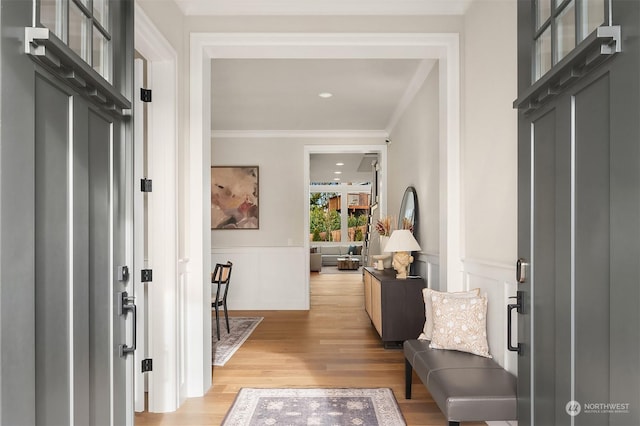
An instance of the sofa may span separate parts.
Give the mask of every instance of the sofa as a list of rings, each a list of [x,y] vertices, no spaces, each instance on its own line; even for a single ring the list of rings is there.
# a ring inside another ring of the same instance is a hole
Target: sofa
[[[337,266],[337,259],[340,257],[345,257],[349,256],[357,259],[362,262],[362,245],[334,245],[330,246],[325,246],[311,247],[310,254],[310,271],[320,271],[321,266]]]

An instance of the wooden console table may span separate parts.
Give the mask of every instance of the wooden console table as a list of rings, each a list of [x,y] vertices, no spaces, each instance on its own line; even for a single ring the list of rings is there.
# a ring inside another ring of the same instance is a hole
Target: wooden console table
[[[396,279],[396,273],[394,269],[377,270],[372,267],[364,267],[364,276],[365,308],[385,347],[396,346],[405,340],[417,338],[423,329],[425,318],[425,310],[422,289],[426,287],[425,279],[419,278]]]

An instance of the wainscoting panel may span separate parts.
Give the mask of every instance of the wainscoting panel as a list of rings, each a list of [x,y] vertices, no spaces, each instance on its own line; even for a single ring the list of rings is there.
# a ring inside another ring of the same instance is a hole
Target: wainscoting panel
[[[465,290],[480,288],[482,294],[486,294],[488,299],[487,326],[487,332],[490,351],[496,361],[504,368],[517,375],[517,354],[507,350],[507,304],[515,303],[515,299],[508,298],[516,295],[515,273],[515,266],[473,259],[465,259],[463,263],[464,281]],[[513,344],[517,344],[517,315],[514,311],[512,316],[513,324]]]
[[[211,253],[212,268],[218,263],[232,262],[233,266],[228,301],[228,310],[309,310],[308,267],[308,251],[302,247],[239,247],[237,248],[213,248]]]
[[[439,276],[440,272],[439,255],[430,253],[419,253],[414,256],[414,270],[416,275],[419,275],[426,279],[428,287],[436,290],[440,290],[440,281]]]

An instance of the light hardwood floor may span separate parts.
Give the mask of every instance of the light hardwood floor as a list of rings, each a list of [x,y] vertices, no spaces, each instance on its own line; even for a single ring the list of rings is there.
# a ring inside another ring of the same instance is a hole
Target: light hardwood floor
[[[446,420],[418,378],[414,376],[412,400],[404,399],[404,357],[401,349],[385,349],[363,308],[363,287],[361,274],[311,274],[311,311],[232,311],[230,316],[264,316],[263,320],[244,344],[223,367],[213,367],[213,386],[204,397],[188,399],[176,412],[162,414],[142,413],[135,416],[136,425],[144,426],[151,425],[219,425],[241,387],[388,387],[392,388],[404,417],[408,425],[447,425]],[[480,426],[486,423],[464,423],[464,426]]]

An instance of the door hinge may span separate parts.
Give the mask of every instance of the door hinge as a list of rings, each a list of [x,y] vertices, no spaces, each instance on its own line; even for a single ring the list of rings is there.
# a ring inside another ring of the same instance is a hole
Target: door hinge
[[[141,368],[143,373],[152,371],[153,368],[152,363],[152,359],[148,358],[150,359],[143,359],[141,363],[142,364]]]
[[[141,282],[152,282],[152,269],[144,269],[142,270],[141,271]]]
[[[152,192],[152,181],[153,180],[144,178],[142,179],[141,180],[141,192]]]
[[[150,89],[141,88],[140,91],[140,97],[141,101],[146,103],[152,101],[152,90]]]

